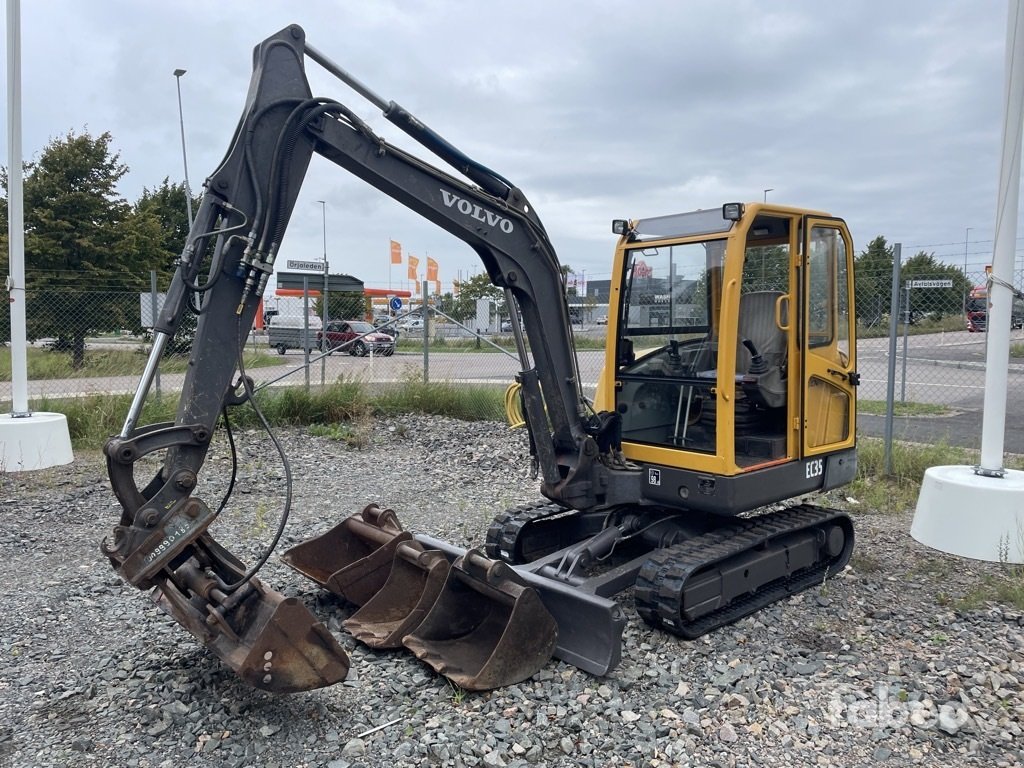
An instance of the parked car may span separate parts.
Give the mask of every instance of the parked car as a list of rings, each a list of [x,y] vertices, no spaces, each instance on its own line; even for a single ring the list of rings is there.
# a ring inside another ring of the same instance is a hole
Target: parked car
[[[395,339],[389,335],[376,330],[370,323],[363,321],[329,321],[325,331],[318,334],[318,344],[322,351],[340,349],[356,356],[365,356],[371,352],[376,355],[391,356],[395,350]]]
[[[374,320],[373,325],[378,332],[384,333],[390,336],[395,340],[399,338],[400,332],[396,324],[390,321],[390,318],[379,318]]]
[[[423,319],[416,315],[411,315],[401,320],[397,325],[397,327],[402,330],[409,330],[411,331],[418,330],[422,331],[424,324]]]

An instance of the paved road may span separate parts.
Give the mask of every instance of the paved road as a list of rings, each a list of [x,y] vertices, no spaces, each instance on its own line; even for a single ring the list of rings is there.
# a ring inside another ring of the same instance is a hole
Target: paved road
[[[946,405],[950,410],[949,415],[895,419],[896,438],[931,443],[942,441],[974,448],[980,444],[984,388],[985,336],[964,331],[909,337],[905,356],[900,341],[897,350],[895,399]],[[419,374],[424,366],[422,353],[398,353],[391,357],[357,358],[337,353],[311,363],[310,383],[333,382],[340,376],[369,383],[399,382]],[[441,380],[510,383],[519,367],[511,356],[493,352],[465,353],[434,351],[430,352],[428,373],[431,380]],[[109,377],[29,381],[29,398],[45,396],[55,398],[105,392],[135,392],[137,376],[113,376]],[[858,346],[858,367],[863,377],[859,393],[860,399],[885,401],[888,363],[888,339],[862,339]],[[1006,451],[1024,454],[1024,359],[1011,360],[1005,436]],[[295,349],[282,356],[279,365],[249,371],[257,383],[304,384],[303,354]],[[595,385],[603,362],[603,351],[585,349],[579,353],[581,377],[588,390]],[[857,423],[862,435],[883,436],[884,418],[861,413]],[[184,374],[164,374],[160,379],[163,393],[179,391]],[[10,400],[10,382],[0,382],[0,400]],[[1016,331],[1012,343],[1024,344],[1024,332]]]

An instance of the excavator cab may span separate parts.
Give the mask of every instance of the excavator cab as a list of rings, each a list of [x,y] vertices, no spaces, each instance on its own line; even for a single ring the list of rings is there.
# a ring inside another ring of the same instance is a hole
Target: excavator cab
[[[852,309],[852,244],[845,223],[826,214],[787,207],[734,203],[715,209],[615,224],[621,236],[616,250],[610,295],[609,336],[596,408],[620,414],[624,455],[646,468],[644,494],[650,499],[719,514],[735,514],[821,487],[822,474],[831,487],[850,481],[855,465],[855,325]]]

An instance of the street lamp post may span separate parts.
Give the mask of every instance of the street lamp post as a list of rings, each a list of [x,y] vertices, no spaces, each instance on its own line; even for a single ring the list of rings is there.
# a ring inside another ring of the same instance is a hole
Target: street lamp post
[[[775,188],[767,188],[763,190],[764,195],[763,199],[765,203],[767,199],[767,193],[775,190],[773,189]]]
[[[329,273],[326,243],[326,202],[322,200],[315,201],[320,204],[322,208],[323,246],[323,289],[322,312],[322,338],[324,341],[322,352],[330,349],[330,342],[327,334],[328,316],[328,291]],[[325,384],[326,368],[326,355],[321,355],[321,384]]]
[[[184,175],[186,202],[187,218],[190,231],[191,230],[193,218],[192,211],[192,195],[188,175],[187,158],[183,118],[180,83],[180,77],[186,73],[185,69],[178,68],[174,70],[173,74],[176,79],[180,128],[184,170]]]
[[[972,228],[967,226],[965,233],[965,249],[964,272],[965,280],[968,274],[968,251],[969,233]]]
[[[329,271],[326,244],[326,203],[322,199],[317,201],[322,207],[323,243],[323,271],[324,275],[323,286],[323,312],[322,310],[324,328],[326,329],[326,325],[328,320],[327,301],[328,289],[328,275]]]

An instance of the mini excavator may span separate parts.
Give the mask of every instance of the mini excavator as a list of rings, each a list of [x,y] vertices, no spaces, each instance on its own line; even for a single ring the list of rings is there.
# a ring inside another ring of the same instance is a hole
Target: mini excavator
[[[195,494],[213,435],[234,408],[258,405],[241,357],[311,157],[320,155],[457,237],[477,252],[491,281],[506,292],[520,365],[518,396],[542,500],[497,514],[479,548],[469,550],[403,529],[394,511],[372,504],[284,554],[285,563],[357,607],[344,626],[371,647],[407,649],[467,690],[496,688],[529,678],[553,656],[600,676],[619,663],[625,613],[615,598],[628,590],[638,614],[653,626],[684,638],[695,638],[832,576],[848,563],[854,543],[853,523],[845,513],[805,503],[778,504],[846,484],[855,477],[856,360],[851,237],[843,221],[822,212],[758,203],[733,203],[677,215],[617,220],[604,365],[595,399],[583,395],[562,271],[543,224],[521,190],[504,177],[471,159],[393,101],[386,101],[306,42],[302,28],[292,25],[257,45],[246,106],[223,162],[211,175],[154,330],[154,344],[121,431],[104,445],[111,483],[124,512],[100,548],[124,581],[144,591],[250,685],[286,693],[329,685],[346,677],[350,661],[337,640],[296,597],[286,598],[256,578],[282,533],[255,564],[248,567],[212,538],[211,527],[219,513]],[[175,421],[140,426],[141,412],[166,347],[190,310],[199,316]],[[312,95],[304,71],[310,60],[347,85],[456,173],[448,173],[382,138],[346,104]],[[150,455],[160,463],[154,478],[141,487],[134,481],[137,463]]]

